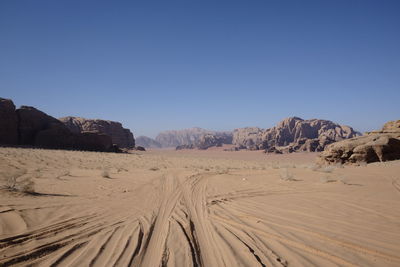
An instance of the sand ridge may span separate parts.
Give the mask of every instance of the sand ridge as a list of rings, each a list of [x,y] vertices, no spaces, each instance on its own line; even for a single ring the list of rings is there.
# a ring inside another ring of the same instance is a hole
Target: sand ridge
[[[400,218],[399,161],[356,167],[352,166],[319,168],[312,163],[316,154],[303,154],[267,156],[260,152],[190,151],[157,151],[123,154],[12,148],[0,148],[1,189],[0,194],[0,266],[134,266],[398,266],[400,262]],[[12,176],[17,177],[14,190],[10,190],[8,182]],[[34,192],[24,191],[26,182],[31,180]]]

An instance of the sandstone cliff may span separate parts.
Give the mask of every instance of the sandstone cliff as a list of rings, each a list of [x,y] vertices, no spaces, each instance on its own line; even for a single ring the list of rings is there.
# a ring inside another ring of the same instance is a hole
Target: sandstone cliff
[[[207,149],[211,147],[219,147],[223,145],[224,144],[232,144],[233,138],[233,136],[231,132],[213,132],[215,133],[210,133],[202,135],[197,142],[196,141],[195,147],[202,150]]]
[[[0,98],[0,144],[5,145],[19,145],[46,148],[69,149],[97,151],[109,152],[119,150],[113,144],[110,137],[106,135],[94,133],[73,133],[60,121],[33,107],[27,106],[23,106],[16,110],[12,101]]]
[[[64,117],[59,119],[62,122],[73,132],[76,133],[90,132],[104,134],[110,136],[114,145],[115,144],[121,148],[133,148],[135,145],[135,140],[130,130],[123,128],[121,123],[113,121],[104,120],[96,119],[88,119],[77,117]]]
[[[386,161],[400,159],[400,120],[395,121],[390,121],[383,126],[382,130],[366,133],[366,135],[338,142],[327,146],[321,155],[320,154],[319,162],[323,163],[334,164],[338,163],[343,164],[364,162],[368,163],[380,161]]]
[[[326,145],[338,141],[354,137],[360,135],[350,127],[337,124],[327,120],[322,120],[316,119],[306,120],[296,117],[291,117],[281,121],[277,126],[265,130],[258,128],[245,128],[234,130],[233,143],[237,148],[258,149],[263,149],[267,152],[275,152],[312,151],[322,151]]]
[[[260,128],[256,127],[248,127],[244,128],[239,128],[234,130],[233,133],[233,139],[232,143],[238,148],[241,149],[245,149],[256,150],[261,148],[262,142],[262,134],[264,130]]]

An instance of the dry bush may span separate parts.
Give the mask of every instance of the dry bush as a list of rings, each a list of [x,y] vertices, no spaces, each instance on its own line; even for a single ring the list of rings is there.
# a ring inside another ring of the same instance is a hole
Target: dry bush
[[[3,188],[9,191],[19,192],[28,193],[34,193],[35,191],[35,184],[31,176],[24,179],[20,178],[25,175],[28,171],[25,169],[21,169],[11,174],[6,178],[5,184]]]
[[[105,169],[104,168],[101,174],[102,177],[105,178],[111,178],[110,175],[109,170]]]
[[[274,165],[276,164],[270,166],[272,167],[270,168],[275,169],[280,169],[280,166],[278,165]]]
[[[295,181],[293,174],[289,173],[288,169],[286,168],[282,170],[280,174],[280,179],[284,181]]]
[[[338,182],[338,181],[344,184],[347,184],[345,176],[341,176],[337,177],[337,179],[327,176],[323,176],[319,178],[322,183]]]

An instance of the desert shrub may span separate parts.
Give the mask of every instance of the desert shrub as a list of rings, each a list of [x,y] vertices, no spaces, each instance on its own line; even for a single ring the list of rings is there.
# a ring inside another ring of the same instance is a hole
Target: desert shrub
[[[313,164],[308,167],[308,168],[313,171],[315,171],[319,170],[320,166],[316,165],[317,164]]]
[[[335,170],[335,166],[327,166],[318,170],[325,173],[331,173]]]
[[[324,176],[320,177],[320,182],[322,183],[326,183],[330,182],[330,178],[327,176]]]
[[[3,188],[9,191],[19,192],[28,193],[34,193],[35,191],[35,184],[31,176],[24,179],[20,179],[28,172],[24,169],[23,169],[9,175],[6,179],[5,184]]]
[[[281,171],[280,175],[280,179],[284,181],[293,181],[295,180],[293,176],[293,174],[289,173],[288,169],[286,168],[285,168]]]
[[[345,176],[339,176],[336,178],[330,177],[326,175],[327,176],[324,176],[320,177],[320,181],[323,183],[338,182],[338,181],[344,184],[347,184]]]
[[[102,177],[105,178],[111,178],[110,175],[109,171],[107,169],[103,169],[102,173],[101,174]]]
[[[30,178],[29,178],[20,183],[19,186],[18,191],[25,193],[34,193],[35,191],[35,185],[34,181]]]
[[[274,169],[278,169],[281,167],[279,166],[280,165],[275,164],[271,165],[271,168]]]

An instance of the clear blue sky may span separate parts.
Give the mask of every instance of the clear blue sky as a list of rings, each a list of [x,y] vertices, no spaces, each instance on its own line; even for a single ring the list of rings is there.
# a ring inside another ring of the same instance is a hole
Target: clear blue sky
[[[0,96],[13,99],[16,104],[34,106],[56,117],[71,115],[120,121],[137,135],[155,136],[161,130],[186,128],[195,126],[218,130],[226,130],[248,126],[270,127],[285,117],[296,115],[305,118],[321,118],[352,126],[361,132],[378,128],[386,121],[400,118],[400,1],[375,0],[293,1],[277,0],[265,1],[194,1],[145,1],[1,0],[0,5]]]

